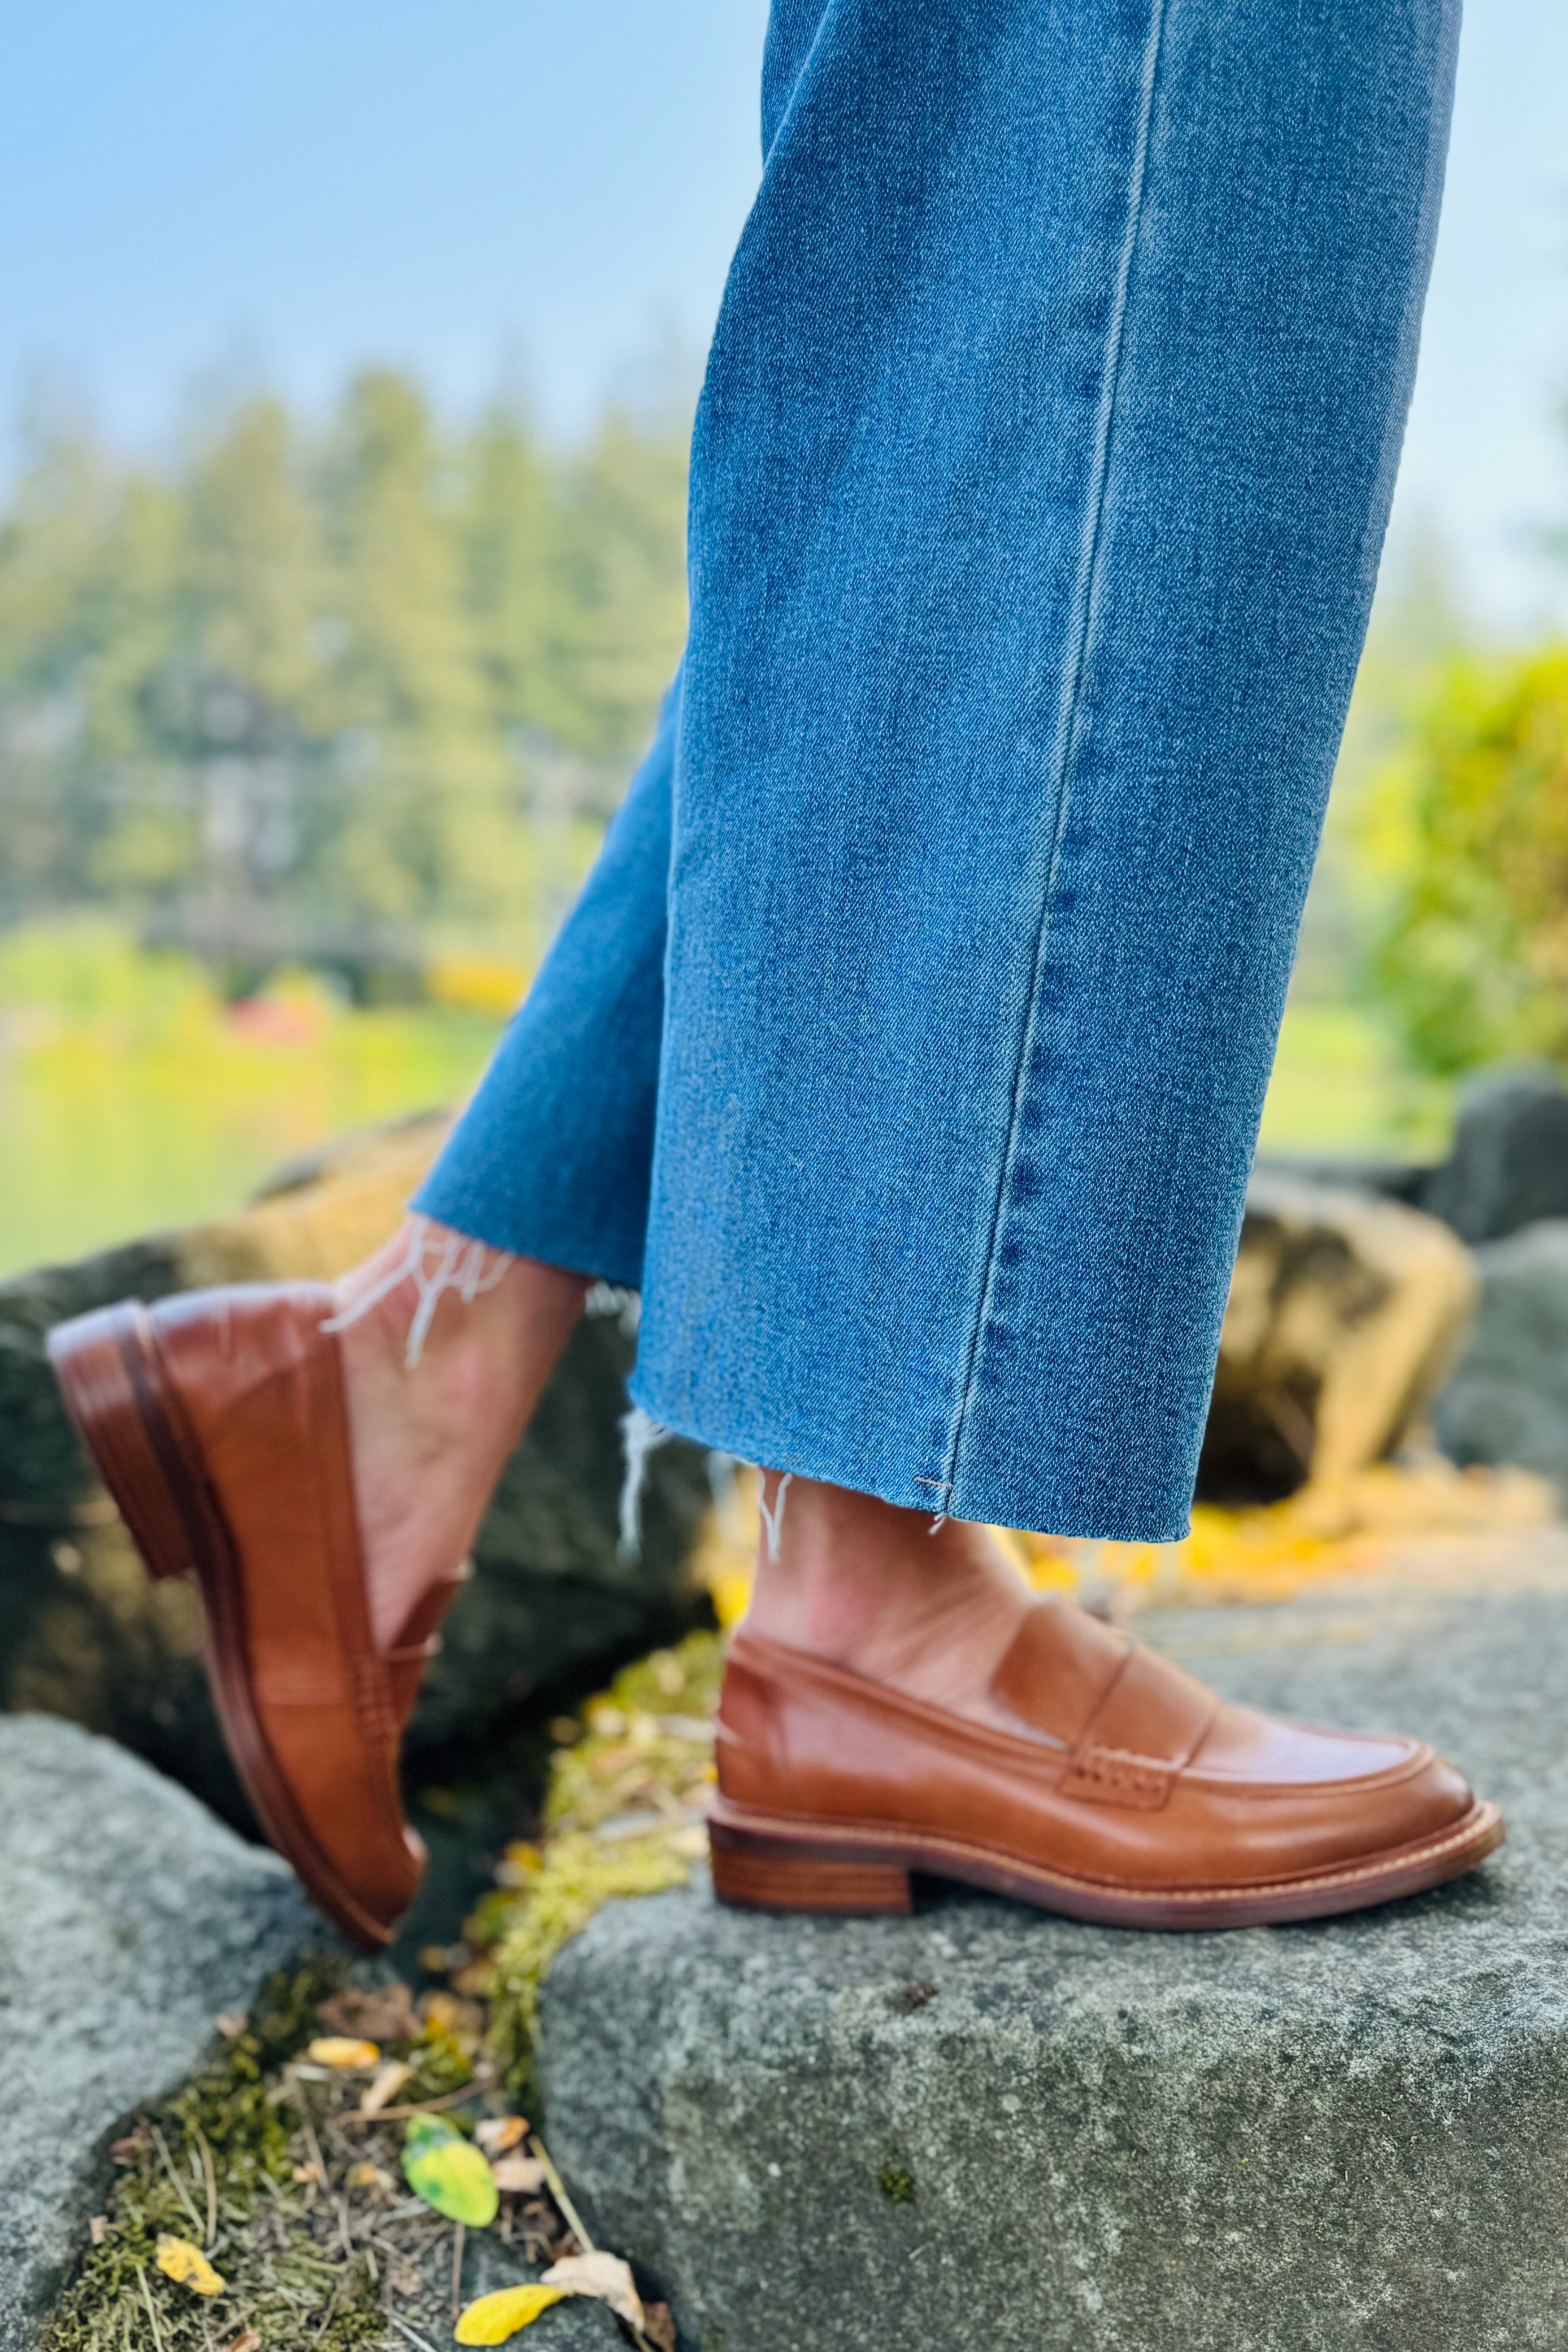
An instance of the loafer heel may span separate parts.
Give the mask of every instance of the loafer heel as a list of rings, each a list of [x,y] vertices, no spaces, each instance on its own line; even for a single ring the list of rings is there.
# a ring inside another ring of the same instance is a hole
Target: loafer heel
[[[912,1906],[909,1870],[897,1864],[860,1858],[740,1830],[713,1820],[710,1826],[710,1868],[715,1893],[725,1904],[782,1911],[851,1914],[909,1913]]]
[[[132,1302],[80,1317],[56,1328],[48,1336],[47,1352],[75,1427],[153,1577],[185,1574],[195,1567],[193,1542],[170,1478],[154,1368],[149,1363],[143,1332],[144,1310]]]

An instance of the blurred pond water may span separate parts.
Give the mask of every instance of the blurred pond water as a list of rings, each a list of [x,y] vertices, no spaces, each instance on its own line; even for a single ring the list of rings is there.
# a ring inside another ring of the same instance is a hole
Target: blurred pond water
[[[17,931],[0,940],[0,1276],[167,1227],[232,1213],[279,1163],[356,1126],[459,1101],[479,1075],[503,1024],[494,973],[483,970],[468,992],[484,1007],[432,1004],[369,1011],[352,1009],[310,978],[279,981],[257,1000],[225,1006],[197,964],[181,953],[145,953],[112,929],[73,926]]]

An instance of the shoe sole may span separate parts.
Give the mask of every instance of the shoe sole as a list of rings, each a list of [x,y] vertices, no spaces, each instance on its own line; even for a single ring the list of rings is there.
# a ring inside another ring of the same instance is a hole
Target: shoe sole
[[[140,1302],[129,1302],[63,1323],[47,1336],[47,1352],[72,1421],[153,1578],[195,1574],[203,1597],[209,1684],[230,1756],[270,1844],[291,1864],[311,1899],[352,1942],[371,1952],[385,1949],[396,1928],[365,1908],[314,1840],[272,1755],[252,1698],[247,1664],[238,1549],[201,1466],[201,1452],[158,1359],[151,1318]]]
[[[859,1915],[910,1912],[914,1874],[956,1881],[1086,1922],[1142,1929],[1198,1930],[1259,1926],[1336,1916],[1424,1892],[1475,1867],[1504,1842],[1505,1829],[1498,1806],[1478,1799],[1464,1816],[1439,1835],[1366,1857],[1355,1864],[1265,1884],[1139,1890],[1117,1888],[1033,1864],[948,1837],[861,1825],[785,1820],[748,1811],[716,1797],[710,1808],[710,1865],[715,1894],[728,1905],[770,1910]]]

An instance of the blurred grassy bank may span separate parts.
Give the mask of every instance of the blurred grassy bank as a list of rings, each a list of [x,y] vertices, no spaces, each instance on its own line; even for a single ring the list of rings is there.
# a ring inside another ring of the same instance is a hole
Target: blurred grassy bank
[[[349,1006],[317,978],[282,976],[256,999],[226,1005],[197,961],[178,951],[145,952],[112,926],[89,923],[20,929],[0,939],[0,1275],[90,1251],[152,1230],[230,1213],[283,1160],[357,1126],[459,1100],[481,1071],[505,1019],[507,974],[489,965],[437,967],[435,982],[458,1001],[366,1011]]]
[[[521,970],[473,957],[436,958],[426,975],[431,1002],[384,1009],[356,1009],[311,974],[281,975],[258,996],[226,1004],[200,963],[180,950],[146,950],[110,922],[86,920],[21,928],[0,937],[0,1275],[88,1252],[159,1228],[229,1213],[281,1162],[358,1126],[460,1100],[480,1073],[526,977]],[[1401,1074],[1390,1045],[1370,1015],[1347,1007],[1307,1003],[1289,1012],[1263,1129],[1267,1150],[1436,1155],[1447,1133],[1445,1090]]]

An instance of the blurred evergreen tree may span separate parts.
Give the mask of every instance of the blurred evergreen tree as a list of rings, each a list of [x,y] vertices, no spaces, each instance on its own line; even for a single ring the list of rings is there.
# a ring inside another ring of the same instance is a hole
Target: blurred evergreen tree
[[[92,899],[153,915],[194,935],[310,955],[312,942],[479,924],[501,934],[544,895],[553,917],[647,735],[684,635],[684,434],[609,414],[586,447],[565,455],[542,446],[520,412],[499,407],[466,434],[444,435],[406,376],[374,368],[350,384],[324,435],[305,436],[277,399],[258,394],[232,404],[159,468],[120,461],[66,402],[39,400],[0,530],[0,915]]]

